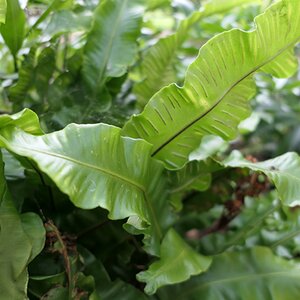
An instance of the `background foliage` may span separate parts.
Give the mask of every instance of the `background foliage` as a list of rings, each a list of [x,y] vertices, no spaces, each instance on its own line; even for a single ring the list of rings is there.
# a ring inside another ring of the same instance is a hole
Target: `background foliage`
[[[297,300],[300,295],[300,223],[300,157],[300,79],[299,62],[300,3],[296,0],[269,1],[251,0],[210,1],[172,0],[0,0],[0,142],[2,157],[0,164],[0,299],[165,299],[256,299]]]

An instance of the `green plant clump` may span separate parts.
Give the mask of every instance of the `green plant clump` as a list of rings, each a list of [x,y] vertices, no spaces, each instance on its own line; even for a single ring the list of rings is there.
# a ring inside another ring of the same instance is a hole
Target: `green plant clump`
[[[98,300],[174,299],[237,300],[296,300],[300,299],[300,77],[299,61],[300,21],[300,1],[224,0],[191,1],[149,0],[0,0],[0,285],[0,300],[39,299],[46,300],[83,299]]]

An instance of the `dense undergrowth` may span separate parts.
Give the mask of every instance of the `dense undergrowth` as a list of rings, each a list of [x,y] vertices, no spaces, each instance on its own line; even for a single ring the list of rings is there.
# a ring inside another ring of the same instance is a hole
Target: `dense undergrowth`
[[[166,299],[297,300],[300,296],[300,122],[300,74],[299,70],[300,4],[298,0],[265,1],[253,0],[207,1],[173,0],[29,0],[0,0],[0,144],[1,148],[0,187],[0,299],[123,299]]]

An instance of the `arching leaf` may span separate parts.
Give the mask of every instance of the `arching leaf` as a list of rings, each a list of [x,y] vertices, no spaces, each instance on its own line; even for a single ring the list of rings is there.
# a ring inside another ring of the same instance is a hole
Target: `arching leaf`
[[[282,155],[272,159],[260,162],[254,163],[249,161],[244,158],[241,153],[237,151],[233,151],[229,157],[221,163],[225,165],[223,166],[231,167],[248,168],[255,171],[259,171],[265,174],[274,184],[278,192],[280,198],[285,205],[294,206],[300,205],[300,158],[298,154],[291,152],[286,153]]]
[[[165,217],[164,211],[167,211],[167,203],[165,197],[164,181],[162,176],[163,166],[150,157],[151,145],[144,141],[121,137],[119,128],[103,124],[93,125],[78,125],[72,124],[60,131],[41,136],[30,135],[17,128],[11,126],[5,127],[0,131],[1,136],[0,141],[1,146],[19,155],[28,157],[36,162],[40,169],[48,175],[63,192],[67,194],[75,205],[84,209],[91,209],[99,206],[108,210],[110,219],[121,219],[130,217],[128,221],[128,226],[134,226],[137,233],[146,235],[145,240],[145,248],[152,254],[159,255],[159,244],[168,223],[168,217]]]
[[[152,156],[163,161],[168,168],[173,169],[180,168],[186,163],[188,154],[198,146],[199,142],[204,135],[211,134],[218,135],[227,140],[235,137],[238,123],[250,114],[249,100],[255,93],[255,86],[251,75],[260,70],[272,73],[277,76],[287,76],[293,74],[297,66],[297,62],[293,54],[293,48],[300,38],[300,2],[283,0],[271,6],[266,12],[255,19],[256,29],[250,32],[246,32],[236,29],[220,34],[211,40],[200,49],[199,56],[190,66],[187,72],[184,87],[179,87],[174,84],[164,88],[155,94],[144,110],[142,114],[132,117],[123,129],[123,135],[142,138],[153,144]]]
[[[12,115],[7,115],[5,114],[0,116],[0,129],[4,128],[8,126],[14,126],[20,128],[26,132],[32,134],[36,135],[40,135],[44,133],[43,132],[40,126],[38,117],[37,116],[34,112],[28,109],[25,109],[20,112]]]
[[[161,247],[161,257],[159,261],[153,263],[148,270],[137,274],[137,278],[139,281],[146,282],[145,292],[150,295],[154,294],[157,289],[165,285],[172,284],[184,281],[191,277],[193,275],[197,275],[207,270],[207,269],[211,263],[211,258],[200,255],[181,239],[174,229],[170,229],[163,240]]]
[[[171,69],[178,50],[186,39],[190,28],[202,19],[211,15],[221,13],[244,4],[259,3],[262,1],[258,0],[235,0],[231,1],[215,0],[211,0],[204,4],[200,11],[197,11],[192,14],[186,19],[181,22],[176,32],[169,36],[161,39],[146,52],[140,67],[143,80],[134,86],[134,92],[137,96],[137,99],[140,106],[144,106],[159,89],[173,82],[172,70]]]
[[[299,297],[300,281],[300,267],[299,263],[283,259],[274,255],[269,248],[255,247],[250,250],[225,253],[214,257],[213,263],[208,271],[202,275],[193,278],[187,282],[177,287],[165,288],[163,299],[181,300],[182,299],[196,300],[200,299],[211,300],[221,300],[225,299],[236,300],[250,300],[248,299],[263,300],[269,299],[276,300],[294,300]]]

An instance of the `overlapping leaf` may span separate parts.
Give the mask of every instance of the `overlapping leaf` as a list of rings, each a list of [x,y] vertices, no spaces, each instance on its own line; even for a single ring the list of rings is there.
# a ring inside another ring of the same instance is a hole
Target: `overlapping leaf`
[[[12,115],[7,115],[5,114],[0,116],[0,129],[4,128],[8,126],[14,126],[20,128],[26,132],[35,135],[39,135],[43,134],[43,132],[40,126],[38,117],[37,116],[34,112],[28,109],[25,109],[20,112]]]
[[[168,176],[170,184],[173,188],[171,189],[171,193],[175,193],[186,190],[192,189],[200,191],[206,190],[209,186],[211,181],[211,174],[210,174],[214,167],[211,165],[210,167],[210,162],[200,161],[191,161],[183,168],[175,172],[171,171],[168,172]]]
[[[293,54],[293,48],[300,38],[300,2],[283,0],[273,5],[263,14],[255,18],[256,30],[246,32],[236,29],[221,34],[212,39],[200,49],[198,58],[192,63],[187,72],[184,87],[179,87],[174,84],[164,88],[154,95],[142,114],[132,117],[123,130],[123,134],[135,137],[140,137],[153,144],[152,156],[165,162],[167,167],[173,169],[180,168],[186,163],[188,154],[196,147],[203,136],[209,134],[218,135],[225,139],[232,139],[236,134],[237,125],[250,114],[249,100],[255,93],[255,86],[251,75],[260,70],[270,73],[276,76],[289,76],[296,70],[297,63]]]
[[[300,267],[299,263],[285,260],[274,255],[269,249],[261,247],[257,247],[250,250],[226,253],[216,256],[209,270],[202,275],[193,278],[187,282],[177,287],[165,288],[162,294],[165,300],[169,299],[176,300],[186,299],[193,300],[199,299],[212,300],[230,299],[231,300],[250,300],[248,299],[263,300],[269,299],[276,300],[293,300],[298,299],[300,286]]]
[[[264,173],[274,184],[278,192],[280,198],[285,205],[293,206],[300,205],[300,158],[298,154],[291,152],[286,153],[273,159],[261,162],[254,163],[247,160],[242,156],[240,152],[234,150],[226,160],[221,163],[228,167],[233,167],[248,168],[255,171],[259,171]]]
[[[106,81],[108,77],[118,77],[122,75],[126,72],[127,67],[133,63],[137,50],[136,38],[138,38],[142,19],[143,8],[141,0],[130,1],[128,0],[105,0],[100,3],[95,12],[94,17],[94,22],[91,30],[88,36],[84,51],[84,57],[82,74],[88,88],[89,93],[92,98],[98,97],[103,90]]]
[[[163,286],[180,282],[185,281],[193,275],[196,275],[206,271],[211,263],[211,258],[202,256],[195,251],[181,239],[181,237],[172,229],[170,229],[163,240],[161,247],[161,259],[151,265],[147,271],[142,272],[137,275],[138,280],[146,283],[145,292],[150,295],[155,293],[157,289]]]
[[[60,131],[41,136],[30,135],[19,129],[11,126],[5,127],[0,131],[1,137],[0,145],[19,155],[28,157],[36,162],[41,170],[47,174],[64,193],[68,194],[73,203],[80,208],[89,209],[99,206],[108,210],[110,219],[121,219],[129,217],[128,224],[135,227],[136,233],[145,234],[146,249],[153,254],[159,255],[159,243],[168,220],[164,213],[168,209],[165,197],[164,181],[161,175],[163,169],[162,165],[150,157],[151,146],[144,141],[121,137],[119,128],[103,124],[93,125],[78,125],[72,124]]]
[[[2,157],[0,157],[0,228],[0,281],[1,299],[9,299],[22,300],[26,298],[27,291],[26,293],[28,279],[27,266],[32,259],[41,251],[44,245],[45,235],[45,231],[42,222],[38,216],[32,213],[28,213],[20,216],[17,211],[10,196],[3,173],[3,168]]]
[[[147,51],[140,66],[143,80],[134,86],[134,92],[137,96],[139,105],[144,106],[159,89],[171,83],[172,83],[174,76],[172,76],[172,65],[176,56],[177,51],[186,39],[188,32],[192,26],[202,19],[211,15],[221,13],[244,4],[259,3],[262,1],[256,0],[235,0],[231,1],[215,0],[206,2],[201,10],[195,12],[186,19],[181,22],[177,31],[173,34],[160,40]]]

